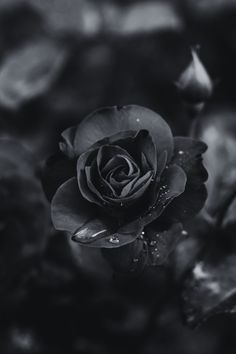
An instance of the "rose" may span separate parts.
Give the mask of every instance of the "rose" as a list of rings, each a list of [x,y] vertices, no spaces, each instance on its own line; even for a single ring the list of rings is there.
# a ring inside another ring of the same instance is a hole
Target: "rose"
[[[173,137],[168,124],[157,114],[147,108],[132,105],[121,107],[110,107],[97,110],[86,118],[77,126],[65,130],[62,134],[63,140],[60,144],[60,152],[48,161],[44,181],[45,188],[53,197],[51,205],[52,220],[56,229],[66,231],[73,235],[74,240],[85,245],[106,248],[116,248],[133,242],[149,229],[146,226],[161,218],[169,223],[178,222],[198,212],[203,206],[206,196],[204,182],[207,176],[206,172],[201,162],[201,155],[206,149],[205,144],[189,138]]]

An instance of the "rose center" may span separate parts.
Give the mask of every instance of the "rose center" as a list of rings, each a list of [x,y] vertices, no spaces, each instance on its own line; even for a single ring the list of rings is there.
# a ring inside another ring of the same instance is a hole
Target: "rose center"
[[[140,176],[140,170],[138,166],[130,157],[122,155],[115,155],[106,163],[101,172],[102,176],[112,187],[116,192],[118,196],[120,194],[124,186],[126,186],[130,181],[135,180]]]

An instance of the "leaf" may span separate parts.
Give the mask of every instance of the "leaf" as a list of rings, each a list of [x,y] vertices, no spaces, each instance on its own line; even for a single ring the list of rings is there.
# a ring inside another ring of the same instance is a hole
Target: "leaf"
[[[62,136],[67,147],[63,146],[63,151],[69,151],[70,156],[78,156],[89,149],[94,144],[103,139],[122,132],[146,130],[148,131],[157,150],[157,154],[161,154],[163,151],[167,151],[169,160],[173,152],[173,137],[169,126],[161,116],[147,108],[136,105],[129,105],[127,106],[119,107],[117,106],[101,108],[93,112],[84,119],[76,128],[74,127],[69,128],[62,133]]]
[[[236,312],[236,255],[211,254],[205,256],[202,260],[198,261],[187,276],[185,281],[182,295],[183,303],[183,311],[186,323],[191,327],[195,327],[210,317],[219,313],[232,313]]]

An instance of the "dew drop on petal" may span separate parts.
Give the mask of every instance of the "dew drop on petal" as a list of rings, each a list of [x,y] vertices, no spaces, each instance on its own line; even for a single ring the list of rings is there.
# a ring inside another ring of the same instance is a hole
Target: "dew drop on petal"
[[[118,244],[120,242],[118,237],[113,235],[113,236],[110,237],[108,241],[111,243],[116,244]]]
[[[88,231],[88,228],[83,228],[85,229],[82,229],[77,232],[73,235],[73,237],[79,240],[81,239],[85,239],[87,235]]]

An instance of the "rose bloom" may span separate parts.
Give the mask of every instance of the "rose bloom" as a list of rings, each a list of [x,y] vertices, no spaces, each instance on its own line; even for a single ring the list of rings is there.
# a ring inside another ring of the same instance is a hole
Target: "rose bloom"
[[[63,140],[60,144],[60,151],[48,160],[44,181],[44,185],[48,193],[53,196],[51,204],[52,221],[56,229],[71,233],[73,239],[81,244],[94,247],[115,248],[131,243],[138,239],[147,242],[149,236],[153,238],[153,230],[157,230],[160,225],[165,225],[165,231],[172,226],[195,214],[202,208],[206,198],[206,191],[204,183],[208,175],[202,164],[201,154],[206,150],[206,145],[199,141],[184,137],[173,138],[170,128],[160,115],[144,107],[132,105],[120,107],[109,107],[100,109],[87,116],[79,125],[69,128],[62,133]]]

